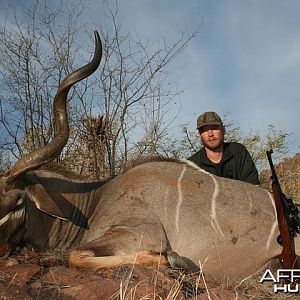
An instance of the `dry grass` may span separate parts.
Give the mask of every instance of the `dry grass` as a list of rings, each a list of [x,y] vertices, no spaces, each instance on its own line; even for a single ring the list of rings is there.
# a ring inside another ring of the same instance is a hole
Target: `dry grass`
[[[274,275],[277,269],[281,267],[280,266],[278,261],[276,258],[258,272],[249,277],[238,285],[236,289],[241,296],[248,300],[278,300],[289,299],[293,300],[295,299],[299,299],[299,295],[284,293],[274,293],[273,288],[273,282],[268,282],[260,283],[260,280],[267,269],[271,270]]]
[[[68,271],[69,269],[65,264],[65,255],[62,255],[57,252],[48,252],[37,255],[30,253],[23,253],[22,257],[18,257],[23,264],[30,263],[36,263],[43,266],[42,273],[38,273],[25,288],[30,291],[32,299],[70,299],[63,295],[69,295],[78,287],[77,291],[81,290],[81,294],[91,289],[95,289],[95,295],[97,295],[96,289],[99,284],[102,289],[107,288],[106,283],[107,278],[115,283],[114,292],[111,289],[109,298],[102,299],[119,300],[170,300],[201,299],[205,296],[209,300],[222,299],[270,300],[299,299],[299,295],[291,294],[275,294],[273,291],[273,285],[269,283],[260,284],[260,278],[267,268],[274,270],[279,266],[275,264],[266,267],[259,273],[255,274],[238,284],[227,282],[216,283],[201,273],[193,274],[189,274],[179,271],[175,271],[163,266],[151,266],[127,265],[104,270],[98,273],[89,271],[79,270]],[[15,279],[13,276],[9,277],[4,271],[0,270],[0,280],[8,291],[15,283]],[[58,280],[62,274],[70,274],[71,281],[65,277],[63,281]],[[74,273],[78,277],[82,278],[83,282],[74,283]],[[57,267],[52,267],[56,265],[65,270],[61,274],[57,273]],[[47,273],[49,274],[48,279],[43,276]],[[50,266],[46,267],[45,260]],[[75,296],[71,299],[80,299]],[[48,280],[53,277],[52,281]]]
[[[276,171],[283,191],[286,195],[288,197],[292,198],[296,203],[300,204],[300,154],[298,154],[293,157],[285,160],[279,164],[275,166]],[[268,170],[263,170],[260,175],[261,185],[265,188],[270,190],[270,182],[271,184],[270,178],[271,172]]]
[[[264,272],[260,272],[251,276],[236,286],[232,283],[228,282],[217,283],[207,279],[203,273],[193,274],[187,274],[177,271],[177,278],[174,278],[176,272],[156,269],[155,274],[155,278],[144,278],[144,282],[152,283],[153,287],[152,292],[139,298],[137,290],[143,285],[142,280],[132,287],[128,283],[135,280],[131,278],[134,276],[134,266],[132,272],[128,274],[128,278],[124,279],[120,284],[120,290],[113,295],[112,300],[135,300],[139,299],[148,300],[160,300],[198,299],[204,296],[209,300],[221,299],[227,298],[225,299],[266,300],[280,300],[287,299],[294,300],[299,299],[299,295],[279,293],[275,294],[273,291],[273,283],[260,283],[260,280]],[[163,280],[173,281],[164,297],[160,293],[155,294],[155,290],[161,289]],[[265,268],[270,268],[276,271],[276,265],[271,265]],[[228,298],[228,292],[230,292],[232,298]],[[170,274],[172,274],[173,279],[170,279]],[[223,298],[221,294],[226,292]]]

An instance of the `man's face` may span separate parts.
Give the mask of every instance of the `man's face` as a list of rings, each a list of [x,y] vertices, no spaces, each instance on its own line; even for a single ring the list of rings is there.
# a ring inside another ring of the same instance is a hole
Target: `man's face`
[[[211,150],[217,150],[222,146],[224,139],[225,130],[222,126],[214,125],[208,125],[201,127],[199,130],[199,137],[201,138],[203,145],[207,148]]]

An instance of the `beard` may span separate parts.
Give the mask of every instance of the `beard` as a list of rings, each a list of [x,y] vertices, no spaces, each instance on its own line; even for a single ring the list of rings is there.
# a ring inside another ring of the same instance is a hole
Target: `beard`
[[[223,149],[223,143],[224,139],[223,137],[221,138],[214,138],[206,140],[207,141],[202,140],[203,145],[207,148],[212,151],[222,151]]]

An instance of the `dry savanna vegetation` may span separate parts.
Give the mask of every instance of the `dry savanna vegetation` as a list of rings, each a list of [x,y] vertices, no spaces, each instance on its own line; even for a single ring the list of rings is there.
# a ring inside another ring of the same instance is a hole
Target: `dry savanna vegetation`
[[[288,198],[292,198],[296,203],[300,204],[300,155],[298,152],[294,157],[287,159],[280,163],[275,167],[282,189]],[[263,187],[270,190],[270,178],[271,174],[269,170],[265,170],[261,172],[260,178]]]

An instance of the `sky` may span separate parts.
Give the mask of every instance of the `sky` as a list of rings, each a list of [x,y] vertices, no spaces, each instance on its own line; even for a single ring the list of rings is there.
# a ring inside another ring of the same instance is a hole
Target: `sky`
[[[176,58],[173,65],[171,78],[179,90],[183,90],[179,97],[181,104],[181,109],[176,120],[179,124],[188,122],[191,130],[195,129],[197,116],[205,111],[216,111],[222,116],[226,116],[245,133],[252,131],[267,132],[268,125],[273,125],[279,130],[290,134],[290,155],[300,152],[300,134],[298,130],[300,114],[300,1],[292,0],[225,0],[118,0],[119,12],[123,19],[123,29],[135,32],[145,40],[158,41],[166,37],[174,40],[179,36],[180,31],[189,32],[199,29],[199,33],[191,42],[188,48]],[[100,0],[88,0],[89,9],[86,16],[86,24],[93,26],[100,21],[104,3]],[[2,5],[9,0],[1,0]]]
[[[149,39],[158,39],[174,32],[178,26],[182,31],[189,31],[200,27],[200,33],[178,59],[176,73],[177,71],[179,89],[184,89],[184,93],[180,97],[182,107],[179,117],[182,122],[190,123],[191,127],[195,126],[197,116],[203,112],[212,110],[218,112],[221,116],[225,115],[245,132],[254,131],[266,132],[268,125],[272,125],[285,132],[291,134],[290,139],[292,153],[300,152],[300,135],[299,131],[300,103],[300,1],[288,0],[257,0],[253,1],[241,0],[188,0],[184,1],[178,0],[167,1],[155,0],[122,0],[119,4],[121,14],[128,18],[139,33]]]

